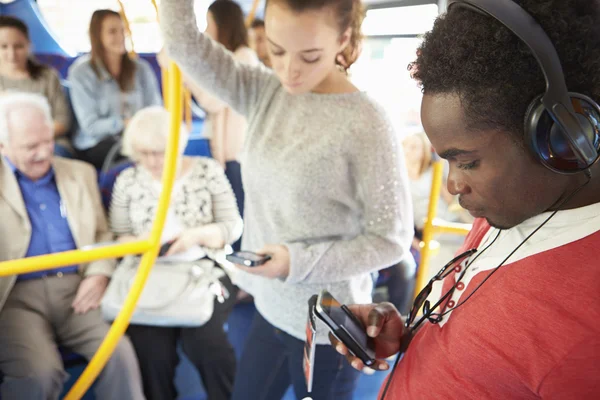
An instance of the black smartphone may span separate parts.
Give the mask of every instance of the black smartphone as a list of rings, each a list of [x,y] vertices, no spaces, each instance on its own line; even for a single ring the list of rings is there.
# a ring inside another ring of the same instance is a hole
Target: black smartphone
[[[173,245],[174,241],[174,240],[167,242],[162,245],[161,246],[158,255],[160,257],[164,256],[172,245]]]
[[[373,339],[368,336],[365,328],[361,322],[352,314],[348,308],[337,301],[327,290],[323,290],[318,296],[315,309],[315,314],[327,325],[336,338],[344,344],[352,354],[361,360],[366,366],[370,366],[374,364],[376,360]]]
[[[249,267],[259,266],[264,264],[272,258],[268,255],[262,255],[247,251],[241,251],[239,252],[235,252],[226,256],[227,260],[235,264],[242,265]]]

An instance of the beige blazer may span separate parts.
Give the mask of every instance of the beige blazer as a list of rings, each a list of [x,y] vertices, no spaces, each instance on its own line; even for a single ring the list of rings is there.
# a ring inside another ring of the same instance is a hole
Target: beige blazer
[[[74,240],[78,248],[88,245],[112,240],[112,235],[109,230],[105,214],[101,202],[96,173],[92,166],[83,162],[55,157],[53,163],[58,190],[65,207],[68,221]],[[29,245],[31,234],[31,225],[17,180],[13,172],[2,157],[0,168],[0,261],[24,258]],[[85,276],[92,275],[100,275],[111,276],[116,264],[114,260],[101,260],[80,266],[80,273]],[[5,277],[0,277],[0,311],[16,280],[16,275]]]

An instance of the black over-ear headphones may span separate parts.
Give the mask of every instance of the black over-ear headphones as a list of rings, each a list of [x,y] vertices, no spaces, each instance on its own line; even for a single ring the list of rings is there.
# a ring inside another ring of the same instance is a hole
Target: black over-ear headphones
[[[544,166],[557,173],[570,174],[587,170],[599,159],[600,147],[600,108],[596,102],[585,95],[568,92],[559,57],[550,39],[533,17],[512,0],[458,0],[449,4],[449,9],[454,6],[461,6],[495,18],[524,42],[535,57],[544,75],[546,82],[546,92],[533,100],[526,111],[524,127],[525,140],[533,153]]]

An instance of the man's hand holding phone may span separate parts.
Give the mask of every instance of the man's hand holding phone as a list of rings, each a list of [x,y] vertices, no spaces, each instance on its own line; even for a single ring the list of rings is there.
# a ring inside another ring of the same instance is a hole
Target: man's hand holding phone
[[[289,251],[285,245],[267,245],[255,253],[258,255],[268,255],[270,258],[260,265],[254,266],[248,266],[235,262],[235,265],[240,269],[248,273],[261,276],[272,279],[285,279],[289,275],[290,263],[290,256]]]
[[[352,313],[366,328],[367,335],[373,339],[377,359],[375,365],[370,367],[377,370],[385,370],[389,369],[389,365],[383,360],[399,352],[402,347],[403,350],[407,346],[411,336],[409,330],[404,327],[404,322],[398,310],[390,303],[379,303],[381,304],[358,305],[351,305],[347,307]],[[345,356],[354,368],[361,371],[365,366],[363,362],[358,358],[352,355],[346,346],[338,340],[330,333],[329,338],[336,351]]]

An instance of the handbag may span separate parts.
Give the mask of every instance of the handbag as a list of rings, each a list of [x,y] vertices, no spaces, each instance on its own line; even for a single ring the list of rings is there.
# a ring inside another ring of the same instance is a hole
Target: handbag
[[[156,262],[149,275],[131,319],[130,324],[171,327],[198,327],[209,321],[213,314],[215,298],[222,304],[230,295],[219,279],[225,276],[224,270],[217,267],[211,259],[203,259],[192,262]],[[136,275],[140,258],[131,256],[123,259],[115,271],[101,303],[103,317],[109,321],[113,321],[121,310]]]

